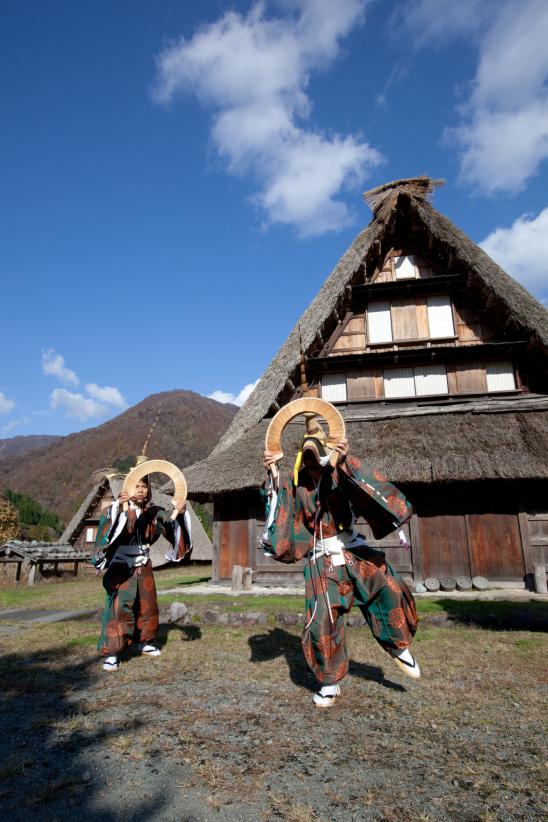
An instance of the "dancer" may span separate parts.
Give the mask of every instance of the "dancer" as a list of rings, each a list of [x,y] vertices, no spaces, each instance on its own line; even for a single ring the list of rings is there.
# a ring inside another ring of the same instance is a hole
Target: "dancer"
[[[97,569],[107,569],[102,581],[106,592],[106,601],[98,647],[103,658],[104,671],[118,671],[119,657],[123,649],[133,642],[138,641],[141,654],[157,658],[161,653],[154,643],[158,624],[158,605],[149,547],[163,534],[173,547],[166,558],[178,562],[188,555],[192,549],[190,518],[184,503],[173,503],[178,513],[175,520],[170,520],[170,514],[160,507],[152,504],[149,480],[145,477],[136,483],[134,495],[130,498],[127,492],[122,491],[115,502],[104,512],[100,520],[95,544],[97,552],[92,560]],[[124,503],[128,504],[127,512],[123,510]]]
[[[418,623],[413,597],[408,587],[386,560],[383,552],[371,548],[355,527],[355,519],[361,515],[369,522],[376,538],[381,538],[411,518],[412,508],[401,492],[388,482],[382,474],[348,453],[348,440],[342,439],[336,446],[337,458],[335,468],[329,463],[322,428],[314,421],[307,420],[307,430],[295,466],[293,477],[275,476],[275,455],[266,449],[264,453],[264,465],[268,472],[266,525],[261,541],[266,553],[281,562],[295,562],[306,557],[305,569],[306,621],[302,639],[304,655],[320,686],[313,699],[317,707],[330,707],[340,693],[339,683],[347,675],[349,662],[344,633],[345,616],[354,604],[359,605],[375,638],[406,674],[413,678],[420,678],[420,668],[408,649]]]

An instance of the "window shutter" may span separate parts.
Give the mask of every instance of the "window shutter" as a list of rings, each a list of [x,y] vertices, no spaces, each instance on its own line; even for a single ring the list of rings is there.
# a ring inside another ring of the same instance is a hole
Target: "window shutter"
[[[390,342],[392,339],[392,332],[390,312],[390,304],[386,301],[369,303],[367,312],[368,326],[368,339],[370,343],[377,343]]]
[[[500,361],[498,362],[491,362],[486,364],[487,391],[491,392],[502,391],[516,389],[513,365],[510,361]]]
[[[448,385],[446,369],[445,365],[429,365],[414,368],[415,387],[417,396],[439,394],[448,394]]]
[[[417,318],[417,309],[416,300],[405,299],[401,300],[393,300],[391,304],[391,313],[393,334],[394,340],[402,340],[415,339],[418,337]]]
[[[454,336],[454,329],[453,318],[450,299],[448,295],[441,295],[439,296],[432,296],[427,298],[427,306],[430,338],[438,338]]]
[[[347,400],[346,373],[337,373],[335,374],[326,374],[321,377],[321,394],[322,398],[330,402],[343,402]]]
[[[88,527],[86,530],[86,543],[90,543],[94,541],[94,529]]]
[[[413,255],[407,255],[405,256],[399,256],[394,258],[394,265],[397,280],[402,279],[416,278],[416,272]]]
[[[394,368],[384,370],[384,376],[385,396],[390,398],[415,396],[415,383],[414,379],[413,368]]]

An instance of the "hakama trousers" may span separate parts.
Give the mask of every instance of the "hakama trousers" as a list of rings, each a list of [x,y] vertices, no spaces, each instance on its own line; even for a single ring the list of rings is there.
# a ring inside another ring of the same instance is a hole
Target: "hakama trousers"
[[[384,554],[366,548],[361,555],[345,550],[346,565],[334,566],[331,557],[321,555],[315,562],[309,561],[305,567],[306,625],[302,638],[304,655],[309,666],[320,683],[330,685],[340,681],[348,672],[349,660],[345,637],[345,616],[355,604],[359,606],[375,639],[387,650],[400,650],[408,647],[416,630],[418,620],[413,596],[407,585],[384,559]]]
[[[102,621],[102,629],[97,648],[103,656],[117,655],[128,645],[134,642],[150,643],[154,641],[159,622],[156,588],[151,563],[147,564],[130,569],[124,563],[116,563],[110,566],[103,578],[103,585],[106,590],[106,603]]]

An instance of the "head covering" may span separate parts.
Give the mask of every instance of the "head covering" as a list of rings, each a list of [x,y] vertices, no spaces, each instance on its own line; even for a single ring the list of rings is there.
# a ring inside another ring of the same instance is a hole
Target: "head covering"
[[[311,451],[316,457],[319,463],[322,464],[322,460],[326,458],[327,454],[324,442],[318,436],[312,436],[307,433],[304,437],[301,445],[298,451],[294,467],[293,477],[295,486],[299,485],[299,471],[302,469],[303,457],[305,451]]]

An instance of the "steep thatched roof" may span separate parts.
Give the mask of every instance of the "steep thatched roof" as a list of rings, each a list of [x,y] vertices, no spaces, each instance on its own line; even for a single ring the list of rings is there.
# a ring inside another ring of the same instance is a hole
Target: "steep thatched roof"
[[[436,407],[395,412],[375,415],[373,411],[345,419],[351,452],[366,459],[382,470],[396,483],[444,483],[462,481],[507,479],[548,479],[548,399],[530,405],[530,411],[517,410],[518,403],[502,405],[487,402],[447,408],[442,413]],[[185,471],[190,493],[196,498],[260,487],[265,477],[261,459],[268,420],[263,420],[222,452],[194,465]],[[289,470],[304,430],[303,420],[290,423],[284,433],[283,446],[288,457],[281,465]]]
[[[395,241],[400,244],[407,238],[412,245],[427,249],[439,262],[442,268],[468,273],[468,287],[482,304],[495,310],[506,327],[537,345],[548,348],[548,312],[527,290],[508,275],[482,250],[447,218],[434,209],[427,200],[438,182],[423,177],[396,181],[373,190],[365,195],[375,209],[375,216],[369,225],[359,234],[333,270],[264,373],[258,384],[238,413],[210,456],[217,456],[281,405],[289,399],[293,385],[298,383],[298,370],[302,347],[308,355],[320,338],[327,339],[337,322],[336,312],[343,304],[348,287],[368,278]]]

